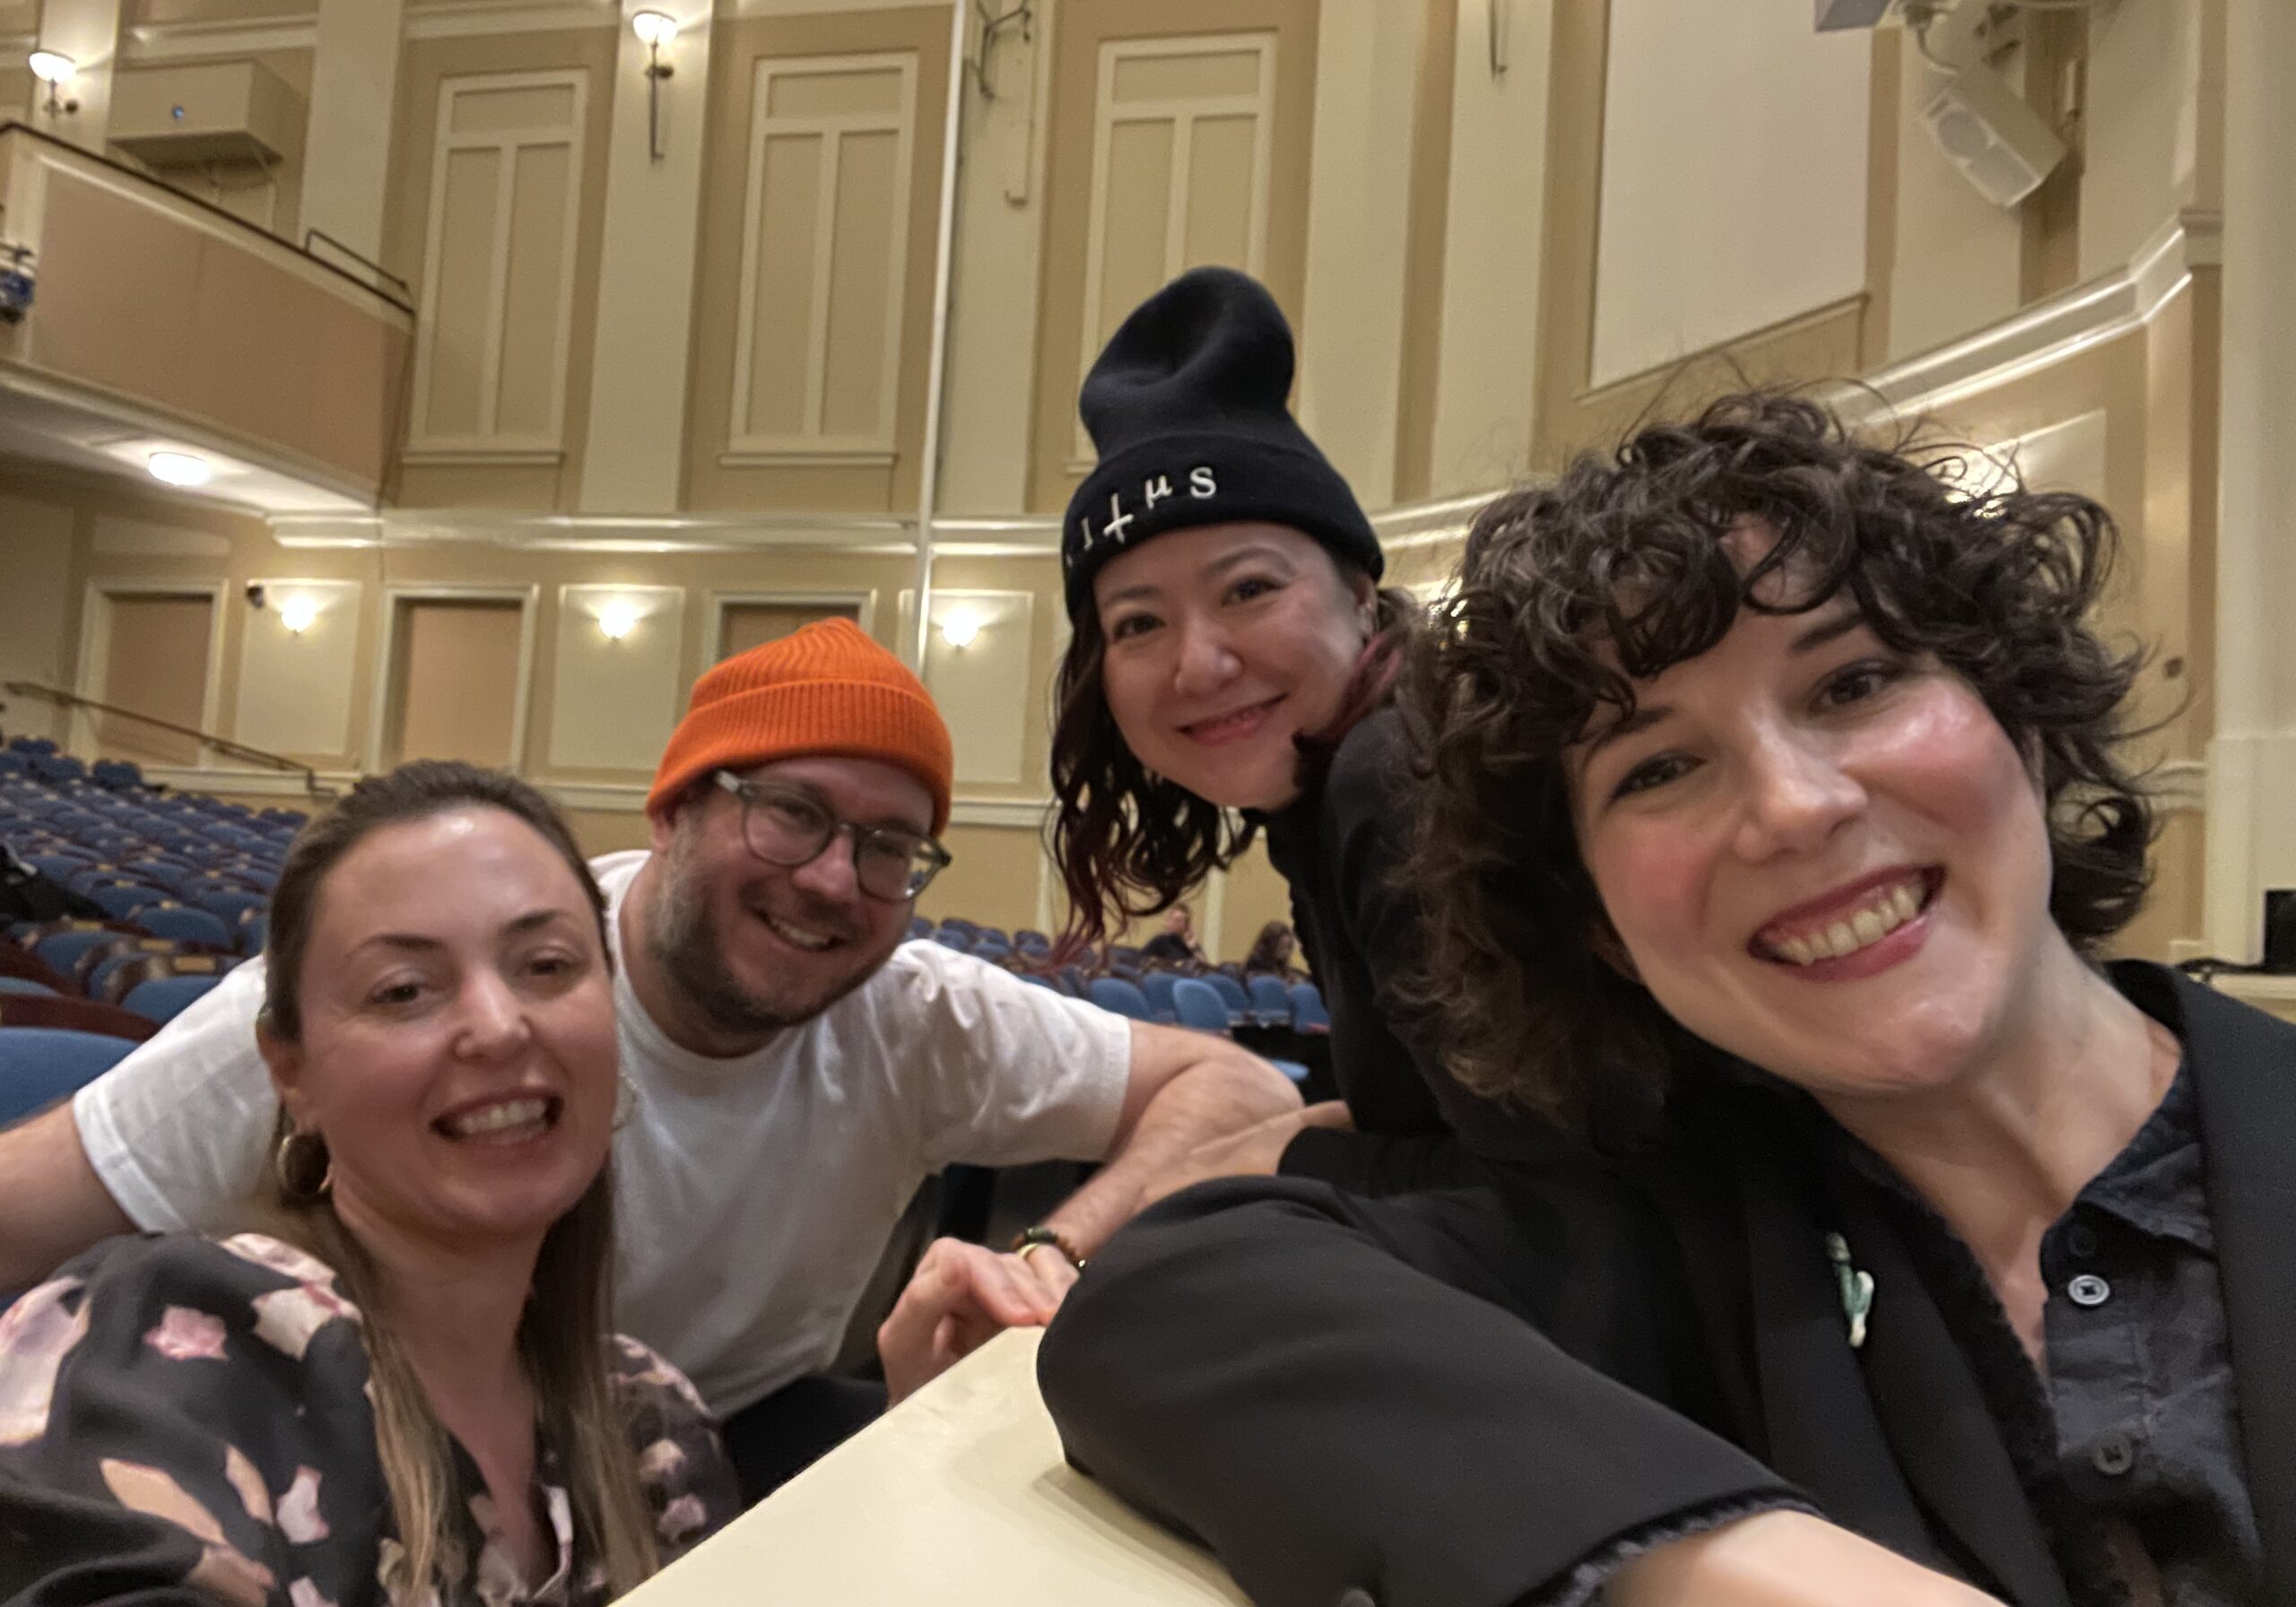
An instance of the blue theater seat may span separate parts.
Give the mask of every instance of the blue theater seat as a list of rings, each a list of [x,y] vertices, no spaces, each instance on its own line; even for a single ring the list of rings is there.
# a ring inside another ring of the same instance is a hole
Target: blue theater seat
[[[60,1029],[0,1027],[0,1125],[9,1124],[67,1097],[109,1069],[135,1047],[128,1039]]]
[[[121,1003],[124,1008],[163,1025],[217,986],[221,978],[213,976],[173,976],[141,983],[130,990]]]

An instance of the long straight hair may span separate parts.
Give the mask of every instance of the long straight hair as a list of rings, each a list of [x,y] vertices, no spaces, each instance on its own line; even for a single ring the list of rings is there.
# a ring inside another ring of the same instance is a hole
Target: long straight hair
[[[540,1404],[541,1429],[565,1460],[575,1524],[595,1544],[611,1594],[621,1594],[657,1571],[659,1557],[627,1429],[628,1412],[605,1364],[613,1305],[613,1205],[609,1166],[544,1235],[517,1337],[519,1356]],[[462,1519],[450,1437],[431,1407],[398,1333],[389,1290],[379,1267],[338,1216],[327,1194],[291,1187],[278,1168],[266,1168],[256,1203],[274,1231],[335,1270],[345,1298],[360,1308],[371,1377],[378,1451],[404,1554],[383,1586],[396,1607],[421,1604],[443,1577],[458,1578],[471,1564],[458,1541]],[[572,869],[592,904],[608,966],[604,899],[561,816],[539,793],[517,777],[465,764],[422,760],[360,784],[333,812],[305,829],[290,849],[272,902],[264,1029],[288,1042],[300,1041],[300,977],[324,880],[357,843],[381,828],[464,808],[500,808],[536,830]],[[274,1147],[295,1131],[283,1106]]]

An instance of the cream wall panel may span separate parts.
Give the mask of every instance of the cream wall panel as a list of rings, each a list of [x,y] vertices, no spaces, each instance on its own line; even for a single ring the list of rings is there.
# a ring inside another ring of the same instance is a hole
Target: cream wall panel
[[[989,64],[995,99],[970,93],[964,102],[954,282],[961,288],[950,312],[940,499],[944,510],[972,514],[1018,512],[1027,506],[1028,454],[1044,230],[1043,117],[1051,56],[1048,35],[1058,16],[1047,12],[1025,36],[1010,27],[1001,32]]]
[[[1272,33],[1108,40],[1100,48],[1094,119],[1094,151],[1086,252],[1083,336],[1076,370],[1079,382],[1115,328],[1146,295],[1188,267],[1214,262],[1264,274],[1273,152],[1277,39]],[[1075,426],[1073,468],[1090,465],[1092,447],[1081,422]]]
[[[411,458],[552,462],[562,455],[577,229],[579,220],[587,74],[570,70],[452,76],[440,88],[433,148],[432,188],[408,453]]]
[[[233,739],[248,745],[300,759],[340,762],[352,752],[352,721],[359,668],[361,586],[352,581],[263,578],[267,606],[246,611],[240,647]],[[299,633],[287,630],[287,621],[309,612],[309,626]]]
[[[1430,465],[1431,495],[1486,491],[1524,473],[1530,449],[1545,233],[1550,55],[1554,28],[1552,0],[1465,0],[1455,39],[1450,158],[1439,364]],[[1490,65],[1489,5],[1505,6],[1510,60],[1507,72],[1494,75]]]
[[[1306,289],[1299,339],[1298,412],[1304,427],[1368,507],[1393,501],[1405,310],[1405,256],[1409,242],[1414,103],[1400,88],[1415,82],[1428,7],[1384,0],[1326,0],[1319,23]]]
[[[650,772],[656,768],[681,711],[684,664],[683,591],[678,587],[571,584],[560,589],[547,764],[552,769],[615,769]],[[627,631],[618,639],[609,639],[601,626],[627,621]]]
[[[2084,280],[2127,263],[2177,210],[2195,201],[2204,6],[2200,0],[2123,0],[2091,13],[2080,207],[2080,277]]]
[[[1864,287],[1870,38],[1862,32],[1814,33],[1805,9],[1766,0],[1611,0],[1592,381],[1598,387],[1857,293]],[[1729,85],[1726,105],[1712,102],[1715,84]]]
[[[400,0],[317,0],[300,220],[370,260],[381,257],[393,109],[396,91],[403,5]]]
[[[700,229],[700,185],[713,27],[712,7],[701,0],[684,0],[671,11],[679,29],[662,62],[676,74],[657,97],[648,75],[649,53],[626,19],[643,9],[658,9],[656,0],[623,0],[614,76],[604,213],[600,231],[601,289],[592,337],[595,366],[578,503],[585,511],[669,513],[679,508],[695,305],[694,274]],[[658,99],[658,123],[649,111]]]
[[[0,681],[28,680],[56,687],[66,684],[68,667],[66,625],[71,612],[74,517],[71,508],[11,496],[0,499]],[[52,734],[55,717],[45,704],[7,697],[0,723],[9,734]]]
[[[1918,119],[1918,113],[1943,82],[1917,49],[1901,51],[1896,256],[1891,270],[1889,354],[1893,359],[1924,352],[2011,316],[2021,305],[2022,227],[2017,214],[1994,207],[1947,161]]]
[[[935,590],[933,594],[924,679],[952,729],[957,784],[1016,785],[1029,779],[1024,768],[1028,718],[1032,701],[1033,595],[1024,591]],[[946,633],[954,621],[964,621],[978,631],[965,646],[952,646]]]
[[[891,462],[894,449],[918,64],[916,53],[760,59],[753,72],[750,153],[728,463]]]

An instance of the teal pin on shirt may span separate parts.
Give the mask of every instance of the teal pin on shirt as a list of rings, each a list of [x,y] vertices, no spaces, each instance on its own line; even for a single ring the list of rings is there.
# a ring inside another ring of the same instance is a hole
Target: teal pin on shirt
[[[1872,1308],[1875,1286],[1873,1275],[1852,1265],[1849,1249],[1844,1237],[1836,1231],[1826,1235],[1826,1249],[1834,1271],[1848,1325],[1849,1342],[1853,1349],[1861,1349],[1866,1336],[1868,1318]]]

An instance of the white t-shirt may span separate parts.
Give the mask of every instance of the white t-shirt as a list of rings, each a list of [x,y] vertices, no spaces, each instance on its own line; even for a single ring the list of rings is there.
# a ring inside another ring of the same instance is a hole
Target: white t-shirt
[[[864,986],[749,1056],[713,1060],[678,1048],[645,1012],[622,969],[615,987],[622,1066],[631,1096],[614,1144],[619,1249],[617,1325],[682,1367],[721,1415],[829,1363],[898,1218],[922,1180],[952,1161],[1005,1167],[1051,1159],[1100,1160],[1112,1143],[1130,1073],[1128,1022],[932,942],[908,942]],[[264,967],[246,964],[74,1099],[78,1131],[94,1168],[126,1213],[151,1231],[218,1226],[251,1194],[268,1156],[276,1102],[253,1038]],[[647,856],[639,850],[594,860],[619,950],[621,901]]]

